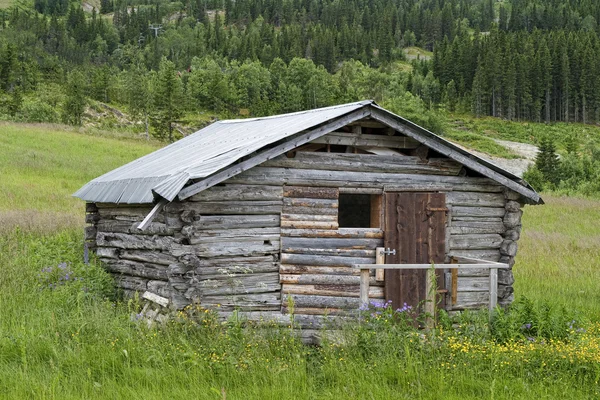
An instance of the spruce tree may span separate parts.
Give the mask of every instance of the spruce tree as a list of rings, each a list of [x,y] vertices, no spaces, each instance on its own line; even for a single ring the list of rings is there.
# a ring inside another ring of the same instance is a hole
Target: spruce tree
[[[183,96],[183,88],[181,80],[175,68],[174,63],[163,57],[160,63],[158,72],[155,76],[153,84],[153,111],[151,117],[151,121],[157,137],[164,140],[166,139],[170,142],[174,142],[173,129],[173,123],[183,115],[183,109],[184,105]]]
[[[556,153],[556,149],[553,141],[548,138],[541,139],[541,141],[538,153],[535,160],[535,168],[540,171],[547,182],[557,185],[560,180],[559,172],[560,166],[560,159]]]

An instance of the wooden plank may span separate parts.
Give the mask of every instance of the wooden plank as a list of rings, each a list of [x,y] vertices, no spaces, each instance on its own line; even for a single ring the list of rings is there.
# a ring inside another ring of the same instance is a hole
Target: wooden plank
[[[498,271],[495,269],[490,270],[489,283],[489,305],[490,317],[492,312],[496,308],[497,304],[498,294]]]
[[[195,255],[199,257],[213,257],[236,256],[260,256],[268,254],[277,254],[280,250],[280,241],[270,241],[268,242],[260,241],[254,242],[245,242],[239,243],[235,242],[207,243],[196,245],[185,245],[175,244],[171,245],[171,254],[176,257],[180,257],[184,255]]]
[[[313,248],[289,248],[285,249],[282,249],[282,253],[295,254],[320,255],[330,256],[353,257],[364,257],[375,258],[375,250],[341,249]]]
[[[285,197],[287,198],[283,198],[283,206],[287,208],[290,207],[299,207],[322,208],[338,208],[338,199],[324,199],[302,198],[289,198]],[[320,211],[314,211],[319,213]]]
[[[403,136],[395,136],[368,134],[360,134],[344,132],[330,132],[330,133],[322,137],[313,140],[312,143],[353,146],[355,147],[362,146],[384,147],[400,149],[411,149],[416,147],[420,144],[416,140]]]
[[[325,266],[305,265],[301,265],[289,264],[281,263],[279,270],[281,274],[314,274],[335,275],[352,276],[350,275],[359,276],[361,272],[357,269],[352,267],[335,267]]]
[[[450,239],[450,251],[462,249],[467,250],[490,249],[499,249],[504,239],[498,234],[471,234],[467,235],[452,235]]]
[[[198,221],[193,222],[192,225],[196,229],[200,230],[204,229],[211,230],[217,229],[256,228],[279,227],[280,223],[280,215],[236,215],[214,216],[200,216]]]
[[[280,216],[282,221],[310,221],[331,222],[337,222],[337,215],[331,215],[309,214],[287,214],[284,209],[284,213]]]
[[[228,185],[221,186],[214,186],[206,190],[189,197],[188,201],[196,202],[195,201],[213,202],[228,201],[234,199],[237,201],[273,201],[280,200],[283,196],[283,188],[279,186],[249,185]]]
[[[329,121],[317,128],[293,137],[287,138],[285,142],[269,149],[261,151],[251,158],[229,167],[197,183],[191,185],[180,191],[177,197],[182,200],[202,191],[252,168],[279,155],[312,141],[328,133],[366,116],[370,115],[370,110],[365,107]]]
[[[366,238],[373,239],[371,238],[381,239],[384,235],[382,229],[364,228],[341,228],[337,230],[289,229],[281,229],[281,235],[287,237],[310,238],[354,238],[352,239]]]
[[[364,250],[373,250],[382,245],[383,243],[381,239],[359,238],[323,238],[301,237],[281,237],[282,246],[282,251],[285,252],[299,248],[324,249],[341,249]]]
[[[281,228],[284,229],[326,229],[336,230],[340,227],[337,222],[323,221],[316,221],[312,220],[306,221],[297,221],[281,220]]]
[[[325,266],[336,267],[353,266],[359,264],[373,263],[375,259],[364,257],[351,257],[329,256],[323,256],[299,254],[293,254],[281,253],[281,263],[284,264],[309,265],[316,266]]]
[[[482,259],[489,261],[493,261],[498,262],[501,256],[499,249],[472,250],[459,250],[453,249],[451,254],[458,256],[472,257]]]
[[[339,191],[338,188],[331,187],[331,188],[322,187],[288,186],[283,187],[284,192],[284,196],[288,198],[302,198],[325,199],[338,199],[339,195]]]
[[[279,273],[256,273],[254,274],[238,275],[230,279],[215,279],[201,280],[196,284],[200,289],[203,296],[209,296],[241,294],[263,293],[270,292],[279,291],[281,287],[279,283]]]
[[[168,204],[165,208],[168,212],[175,212],[192,210],[199,214],[243,215],[259,215],[280,214],[282,209],[282,201],[223,201],[221,202],[180,202]]]
[[[308,295],[324,296],[355,297],[364,296],[367,305],[369,298],[383,299],[384,295],[382,287],[367,287],[365,293],[362,292],[362,286],[358,285],[342,285],[338,286],[334,285],[309,285],[303,284],[299,285],[289,284],[283,284],[281,289],[283,296],[291,294]]]
[[[455,206],[484,207],[500,207],[504,208],[506,201],[503,193],[491,193],[469,192],[452,192],[447,194],[447,203]]]
[[[459,292],[457,295],[457,299],[456,303],[452,306],[452,310],[478,309],[483,308],[488,306],[489,302],[489,292]]]
[[[364,307],[368,306],[370,289],[369,284],[369,269],[363,269],[360,273],[360,304]]]
[[[371,197],[370,223],[370,228],[378,228],[382,229],[384,227],[384,223],[383,219],[384,215],[383,200],[383,196],[379,194],[372,194]]]
[[[162,210],[165,205],[167,204],[167,200],[165,199],[160,199],[160,200],[145,217],[141,223],[137,226],[137,229],[144,231],[147,227]]]
[[[447,231],[452,235],[471,234],[503,234],[506,230],[506,228],[502,222],[492,222],[470,221],[456,221],[452,220],[452,225],[448,227]]]
[[[300,285],[304,284],[315,285],[335,285],[340,286],[345,285],[356,286],[360,285],[360,277],[351,275],[338,275],[316,274],[288,274],[280,273],[280,283],[285,284],[296,284]],[[369,285],[380,286],[381,284],[376,283],[375,278],[370,276]]]
[[[230,182],[234,183],[261,184],[267,184],[308,185],[316,187],[328,187],[381,188],[387,185],[392,185],[406,189],[418,187],[421,191],[429,187],[437,189],[441,186],[450,186],[453,190],[485,192],[493,191],[502,192],[502,186],[496,184],[490,179],[484,178],[438,175],[405,174],[323,170],[265,167],[258,166],[232,178]]]
[[[319,215],[328,215],[337,216],[338,212],[338,209],[333,207],[329,208],[304,207],[299,206],[285,206],[282,211],[287,214],[296,214]]]
[[[376,257],[375,264],[385,264],[385,259],[384,250],[386,250],[382,247],[378,247],[376,250]],[[385,270],[381,268],[377,269],[376,270],[376,281],[379,282],[384,282],[385,278]]]
[[[457,175],[462,166],[452,160],[443,161],[439,159],[435,162],[430,164],[415,157],[404,156],[392,150],[379,148],[379,150],[392,151],[396,155],[337,153],[297,153],[295,158],[289,158],[285,156],[280,156],[262,165],[266,167],[294,168],[305,169],[347,171],[368,172],[399,173],[446,175]]]
[[[506,212],[504,208],[486,207],[471,207],[457,206],[453,206],[453,218],[460,217],[494,217],[496,218],[504,216]]]

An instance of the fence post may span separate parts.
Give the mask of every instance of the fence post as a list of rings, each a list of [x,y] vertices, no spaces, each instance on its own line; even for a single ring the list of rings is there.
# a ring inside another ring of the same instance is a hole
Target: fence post
[[[368,269],[361,269],[360,272],[360,301],[361,307],[365,307],[368,306],[369,280],[370,270]]]
[[[495,268],[490,268],[489,273],[489,281],[490,287],[489,291],[490,295],[489,304],[490,318],[493,311],[496,307],[497,303],[498,278],[498,270]]]

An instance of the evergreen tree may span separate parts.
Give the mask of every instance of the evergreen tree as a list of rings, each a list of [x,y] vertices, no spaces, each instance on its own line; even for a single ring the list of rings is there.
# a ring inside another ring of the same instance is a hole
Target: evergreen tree
[[[548,138],[543,138],[540,144],[539,151],[535,160],[535,166],[541,173],[546,181],[556,185],[559,183],[560,179],[559,173],[560,167],[560,160],[556,152],[554,142]]]
[[[173,123],[183,115],[183,109],[184,105],[183,96],[183,88],[181,80],[173,62],[169,61],[164,56],[160,63],[158,71],[154,78],[153,85],[153,107],[151,117],[151,122],[154,129],[154,133],[158,138],[172,142],[174,141],[173,130]]]
[[[82,125],[82,118],[87,104],[85,95],[87,89],[84,75],[78,70],[74,70],[67,75],[66,86],[66,96],[62,112],[62,119],[64,123],[74,125]]]

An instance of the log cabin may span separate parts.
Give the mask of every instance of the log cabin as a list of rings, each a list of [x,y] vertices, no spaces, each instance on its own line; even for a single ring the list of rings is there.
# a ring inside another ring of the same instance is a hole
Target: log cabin
[[[292,310],[296,321],[305,329],[319,327],[325,317],[351,314],[361,303],[361,279],[367,279],[367,299],[392,300],[394,308],[405,303],[417,307],[427,296],[425,269],[357,269],[359,265],[435,264],[440,305],[451,312],[497,304],[508,305],[513,299],[513,268],[521,226],[522,205],[544,203],[538,194],[522,179],[368,100],[354,103],[270,117],[218,121],[185,138],[94,179],[73,195],[86,201],[86,241],[126,295],[144,291],[168,299],[171,308],[180,309],[194,303],[217,311],[225,318],[235,310],[250,319],[272,318],[283,322]],[[447,264],[462,259],[504,264],[506,269],[468,268],[460,269]]]

